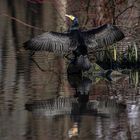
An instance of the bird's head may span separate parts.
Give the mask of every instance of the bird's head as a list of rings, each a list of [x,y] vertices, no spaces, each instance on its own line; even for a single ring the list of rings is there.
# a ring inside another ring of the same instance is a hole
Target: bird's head
[[[68,15],[66,14],[65,16],[72,20],[73,24],[72,22],[72,28],[75,28],[79,26],[78,18],[73,16],[74,15]]]

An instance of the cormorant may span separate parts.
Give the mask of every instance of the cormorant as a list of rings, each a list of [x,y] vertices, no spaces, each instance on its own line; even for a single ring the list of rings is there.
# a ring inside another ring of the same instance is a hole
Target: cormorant
[[[68,52],[72,52],[74,56],[74,58],[71,63],[72,63],[82,71],[84,71],[89,70],[89,69],[91,66],[91,64],[88,58],[88,48],[100,48],[106,46],[104,47],[111,45],[116,42],[122,40],[124,37],[124,35],[122,31],[117,27],[111,24],[105,24],[99,27],[84,31],[81,31],[79,27],[79,25],[78,18],[71,15],[64,15],[69,18],[73,21],[71,26],[68,32],[61,33],[57,32],[47,32],[41,35],[35,37],[28,41],[24,43],[24,48],[28,50],[37,51],[47,51],[56,53],[67,54]]]

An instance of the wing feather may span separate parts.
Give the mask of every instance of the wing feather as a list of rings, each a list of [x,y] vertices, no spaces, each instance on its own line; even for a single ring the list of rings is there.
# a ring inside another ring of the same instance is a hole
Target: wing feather
[[[65,53],[76,49],[77,45],[77,41],[74,39],[70,33],[62,33],[52,32],[48,32],[46,33],[45,33],[36,37],[35,37],[28,41],[24,43],[24,48],[28,50],[43,51],[47,51],[57,53]]]
[[[117,27],[113,25],[109,24],[105,24],[101,26],[90,30],[84,31],[82,33],[84,37],[85,41],[85,43],[88,47],[93,48],[104,47],[105,45],[105,47],[114,44],[112,43],[116,43],[118,41],[122,40],[124,37],[124,35],[122,31]]]

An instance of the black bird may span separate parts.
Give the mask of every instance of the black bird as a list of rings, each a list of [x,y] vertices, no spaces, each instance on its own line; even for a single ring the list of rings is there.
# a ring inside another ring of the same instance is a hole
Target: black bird
[[[88,58],[88,48],[95,48],[93,49],[99,48],[106,47],[113,44],[114,43],[123,39],[124,37],[124,35],[121,30],[117,27],[113,25],[109,24],[105,24],[99,27],[84,31],[81,31],[79,27],[78,19],[75,17],[71,15],[65,15],[68,17],[73,21],[71,26],[68,32],[61,33],[55,32],[47,32],[41,35],[35,37],[28,41],[24,43],[24,48],[28,50],[37,51],[47,51],[57,53],[66,54],[70,52],[72,52],[74,56],[74,57],[71,63],[77,67],[82,71],[84,71],[88,70],[91,66],[91,64]]]

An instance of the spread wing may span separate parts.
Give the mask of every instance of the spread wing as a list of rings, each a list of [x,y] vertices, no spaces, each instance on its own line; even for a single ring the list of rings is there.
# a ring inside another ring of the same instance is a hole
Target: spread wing
[[[63,54],[76,49],[77,45],[77,40],[73,38],[71,34],[69,33],[62,33],[52,32],[48,32],[46,33],[45,33],[41,35],[35,37],[28,41],[24,43],[24,48],[28,50],[41,51],[47,51],[57,53],[61,53]]]
[[[109,24],[106,24],[101,26],[90,30],[84,31],[82,33],[84,37],[85,41],[85,43],[88,47],[93,48],[104,47],[105,45],[105,47],[114,44],[112,43],[116,43],[118,41],[122,40],[124,37],[124,35],[122,31],[117,27],[113,25]]]

